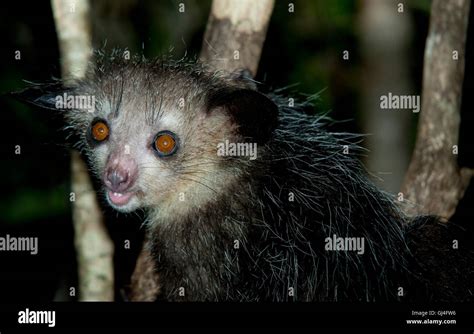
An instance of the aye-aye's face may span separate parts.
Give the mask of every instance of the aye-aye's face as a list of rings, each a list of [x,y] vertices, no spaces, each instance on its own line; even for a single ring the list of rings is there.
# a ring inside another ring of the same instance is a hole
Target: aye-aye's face
[[[223,170],[223,159],[217,155],[217,144],[235,138],[233,122],[226,112],[207,112],[206,97],[197,83],[185,78],[177,78],[168,84],[162,82],[141,80],[123,84],[121,77],[116,80],[104,80],[89,90],[88,94],[95,97],[96,104],[92,110],[76,110],[70,113],[69,118],[74,127],[79,127],[83,137],[87,143],[91,166],[102,182],[104,195],[111,206],[122,212],[129,212],[139,208],[159,208],[165,215],[167,211],[176,213],[176,207],[188,208],[202,205],[229,183],[233,177]]]
[[[249,160],[245,158],[219,155],[219,145],[226,143],[260,145],[269,140],[277,124],[278,108],[269,98],[257,92],[240,78],[207,73],[200,68],[176,63],[172,65],[158,62],[144,63],[112,65],[108,70],[100,66],[92,73],[69,88],[58,85],[33,86],[18,93],[19,98],[40,107],[64,111],[70,128],[80,136],[80,143],[90,160],[90,167],[102,182],[104,195],[111,206],[122,212],[130,212],[139,208],[156,208],[161,216],[175,215],[204,207],[221,194],[232,193],[239,177]]]

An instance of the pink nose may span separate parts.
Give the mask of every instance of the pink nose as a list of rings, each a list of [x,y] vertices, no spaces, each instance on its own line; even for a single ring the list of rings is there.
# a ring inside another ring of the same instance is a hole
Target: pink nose
[[[118,154],[114,154],[114,155],[110,157],[106,165],[103,181],[105,185],[110,191],[120,193],[127,192],[130,188],[134,186],[138,175],[138,170],[137,165],[135,161],[132,157]]]
[[[129,173],[130,172],[119,169],[108,168],[106,175],[105,183],[107,187],[111,190],[115,192],[123,192],[128,189],[131,185],[130,183],[131,178],[129,177]]]

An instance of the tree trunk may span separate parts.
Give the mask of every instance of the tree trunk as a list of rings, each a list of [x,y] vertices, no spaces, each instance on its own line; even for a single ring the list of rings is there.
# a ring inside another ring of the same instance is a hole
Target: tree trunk
[[[461,100],[465,58],[465,47],[470,4],[470,0],[433,0],[432,4],[430,24],[425,50],[422,96],[422,107],[419,120],[416,144],[412,158],[402,189],[405,196],[413,205],[409,206],[407,210],[410,215],[423,214],[437,215],[447,220],[452,216],[470,181],[473,171],[468,169],[460,169],[457,163],[457,150],[460,119]]]

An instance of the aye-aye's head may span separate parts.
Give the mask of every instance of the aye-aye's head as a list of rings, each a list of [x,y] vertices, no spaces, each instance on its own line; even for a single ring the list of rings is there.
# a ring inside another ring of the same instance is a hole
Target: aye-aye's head
[[[213,198],[224,192],[229,193],[249,157],[235,157],[218,155],[218,145],[224,143],[241,143],[264,144],[270,137],[277,122],[278,108],[270,99],[252,89],[250,84],[236,75],[225,75],[207,72],[203,66],[182,62],[109,60],[98,62],[85,78],[67,87],[59,85],[35,86],[20,93],[22,97],[37,105],[64,112],[68,124],[80,137],[80,145],[89,158],[91,167],[101,181],[108,203],[117,210],[127,212],[140,208],[153,208],[165,215],[203,206]]]

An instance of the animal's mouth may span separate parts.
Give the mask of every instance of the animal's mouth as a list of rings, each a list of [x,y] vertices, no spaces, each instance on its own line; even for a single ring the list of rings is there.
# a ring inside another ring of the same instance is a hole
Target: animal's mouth
[[[135,192],[123,192],[125,193],[116,192],[109,190],[107,192],[108,199],[109,197],[110,202],[117,206],[123,206],[127,204],[135,194]]]

